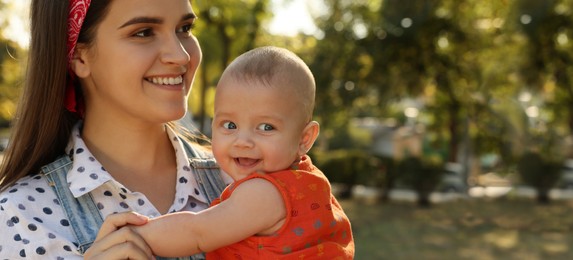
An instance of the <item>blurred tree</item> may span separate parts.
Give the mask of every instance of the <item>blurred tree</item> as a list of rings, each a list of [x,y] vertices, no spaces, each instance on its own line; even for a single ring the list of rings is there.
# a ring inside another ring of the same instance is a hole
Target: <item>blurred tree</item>
[[[379,1],[354,1],[326,0],[327,13],[316,20],[325,37],[317,43],[313,68],[317,73],[319,114],[329,120],[322,125],[328,129],[336,129],[335,133],[344,136],[347,123],[352,117],[389,115],[396,112],[387,107],[390,103],[413,97],[422,102],[429,125],[429,131],[434,133],[433,145],[448,144],[448,149],[436,148],[449,151],[447,161],[457,161],[458,147],[464,134],[474,138],[478,153],[496,152],[508,155],[508,136],[515,134],[506,115],[495,110],[497,103],[505,103],[504,96],[515,96],[516,74],[514,63],[520,61],[523,42],[506,33],[505,22],[510,5],[505,1],[489,1],[473,0],[461,1],[445,0],[405,2],[396,0]]]
[[[2,18],[0,18],[0,28],[4,29],[6,27],[7,23],[7,22],[5,18],[6,17],[8,16],[4,13],[8,11],[6,7],[7,5],[4,1],[0,1],[0,13],[3,13]]]
[[[0,37],[0,127],[4,128],[8,127],[15,111],[17,99],[22,81],[23,72],[22,72],[24,52],[19,45],[12,41]]]
[[[435,191],[441,182],[444,172],[442,163],[431,158],[423,159],[415,157],[407,157],[397,163],[397,168],[400,173],[400,179],[417,193],[417,202],[420,207],[426,208],[431,206],[430,196],[431,192]]]
[[[467,0],[458,15],[459,23],[471,39],[472,51],[465,54],[472,57],[473,69],[468,71],[474,75],[475,87],[467,97],[466,106],[469,123],[468,135],[472,138],[471,151],[477,155],[492,154],[500,155],[503,161],[510,165],[513,161],[512,148],[520,145],[524,134],[523,124],[526,120],[521,104],[516,100],[518,88],[516,80],[519,73],[518,64],[523,61],[524,42],[523,37],[516,37],[508,22],[508,14],[511,10],[511,5],[506,1],[493,1]]]
[[[549,193],[550,189],[555,187],[560,178],[561,174],[562,162],[550,157],[540,154],[537,152],[525,152],[518,161],[517,168],[522,181],[526,184],[536,189],[537,201],[541,204],[549,204],[551,199]]]
[[[366,80],[367,75],[371,74],[373,69],[373,62],[372,57],[367,50],[369,46],[364,44],[364,39],[367,35],[366,21],[374,18],[376,14],[370,11],[372,5],[379,1],[354,1],[324,0],[326,13],[316,18],[315,22],[324,35],[316,43],[312,60],[309,65],[314,73],[317,85],[316,103],[317,101],[316,113],[321,123],[322,140],[339,140],[323,146],[323,148],[334,149],[353,147],[348,128],[350,120],[355,117],[367,115],[371,116],[381,111],[377,91],[377,87],[374,82]]]
[[[436,143],[441,143],[441,139],[448,140],[448,156],[447,161],[456,162],[461,135],[465,125],[462,119],[468,115],[468,104],[477,89],[476,79],[480,68],[476,66],[476,55],[472,53],[479,47],[469,33],[473,28],[461,24],[466,21],[464,16],[470,7],[468,1],[454,1],[448,0],[411,2],[408,6],[397,0],[384,1],[380,9],[380,20],[372,24],[372,33],[369,39],[370,50],[374,57],[374,65],[377,69],[369,75],[372,81],[379,82],[381,99],[424,96],[421,100],[432,120],[429,124],[429,131],[437,133]]]
[[[513,12],[511,16],[513,28],[518,30],[519,34],[526,39],[526,50],[524,54],[525,60],[520,63],[519,83],[524,91],[530,92],[535,96],[539,96],[541,108],[538,124],[533,126],[537,132],[551,130],[562,136],[572,135],[573,127],[573,51],[571,47],[573,43],[569,40],[573,35],[573,0],[548,0],[544,1],[526,0],[519,0],[514,3]],[[568,154],[571,158],[573,154]]]
[[[0,18],[0,127],[4,128],[8,127],[14,113],[19,92],[19,88],[21,84],[23,75],[22,70],[25,59],[25,50],[15,42],[4,37],[3,31],[8,26],[9,20]],[[7,13],[11,12],[8,5],[4,2],[0,0],[0,17],[8,17]]]
[[[358,184],[367,185],[372,186],[375,181],[373,177],[382,178],[384,177],[380,171],[380,161],[362,150],[355,150],[345,149],[343,150],[331,150],[327,152],[320,152],[316,150],[311,155],[315,163],[328,178],[330,182],[339,184],[337,190],[337,197],[341,199],[347,199],[352,197],[352,189]]]

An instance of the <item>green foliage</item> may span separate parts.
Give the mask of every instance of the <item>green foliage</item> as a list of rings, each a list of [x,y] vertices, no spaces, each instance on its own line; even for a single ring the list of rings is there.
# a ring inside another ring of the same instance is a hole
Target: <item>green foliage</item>
[[[408,157],[398,162],[397,169],[400,181],[420,193],[428,193],[428,194],[436,189],[440,183],[444,172],[442,163],[426,160],[416,157]]]
[[[25,60],[24,50],[14,42],[0,37],[0,127],[8,127],[9,124],[14,114],[23,76],[23,60]]]
[[[451,160],[454,161],[463,126],[461,119],[468,111],[466,105],[472,92],[476,87],[476,57],[473,53],[474,49],[474,28],[469,28],[463,15],[458,15],[460,9],[464,9],[466,4],[456,1],[420,1],[404,3],[397,0],[384,1],[367,4],[363,1],[353,2],[332,0],[325,1],[331,12],[326,16],[320,18],[317,23],[325,33],[324,41],[319,42],[314,68],[319,73],[317,78],[319,95],[320,114],[326,114],[330,118],[337,117],[342,111],[331,108],[331,106],[357,107],[362,109],[349,110],[350,117],[369,108],[370,115],[383,114],[389,103],[409,97],[423,97],[422,101],[427,109],[427,115],[435,115],[430,127],[448,130]],[[358,34],[356,28],[365,28],[366,34]],[[328,125],[325,127],[342,128],[344,122],[339,125]],[[377,106],[368,106],[376,102]]]
[[[374,111],[379,111],[385,104],[378,99],[380,86],[377,82],[366,80],[366,76],[378,70],[374,67],[374,57],[368,54],[367,49],[371,47],[364,42],[364,38],[353,29],[357,26],[363,26],[372,19],[376,19],[375,14],[370,11],[369,7],[375,7],[375,4],[364,1],[349,1],[327,0],[324,3],[328,12],[314,20],[323,33],[322,39],[317,42],[309,66],[314,73],[317,86],[316,105],[316,113],[324,129],[331,129],[337,131],[348,127],[350,119],[357,115],[364,114],[370,115]]]
[[[354,128],[348,127],[349,128],[335,129],[337,130],[330,129],[326,129],[320,134],[328,137],[328,150],[349,149],[357,149],[368,150],[372,137],[370,132],[363,129]]]
[[[556,186],[561,177],[562,161],[556,161],[549,158],[545,158],[537,152],[527,152],[520,157],[517,165],[517,169],[522,181],[526,184],[536,189],[538,193],[538,200],[543,203],[549,201],[548,193],[550,189]]]
[[[349,197],[351,190],[354,185],[361,184],[370,186],[374,186],[382,178],[381,174],[382,174],[379,160],[361,150],[331,150],[333,151],[321,152],[314,151],[311,155],[318,168],[321,169],[328,178],[331,183],[335,183],[344,184],[345,188],[341,197]]]
[[[435,191],[441,182],[444,172],[443,165],[440,161],[433,160],[429,158],[424,159],[416,157],[408,157],[398,162],[397,169],[399,176],[399,180],[407,186],[413,189],[418,194],[418,202],[420,206],[425,207],[430,206],[429,195],[432,191]]]
[[[525,90],[531,91],[534,95],[540,98],[536,102],[543,105],[540,117],[549,128],[568,134],[573,130],[573,92],[571,88],[573,81],[573,52],[571,48],[573,32],[572,0],[549,0],[545,1],[525,0],[519,0],[514,2],[511,15],[508,16],[515,34],[523,38],[525,42],[524,46],[523,59],[519,64],[518,79],[519,84],[523,85]]]
[[[383,188],[388,189],[393,188],[395,182],[399,176],[398,163],[394,158],[388,157],[376,157],[379,163],[380,174],[380,178],[376,179],[378,180],[377,184]]]
[[[317,24],[324,33],[324,38],[317,43],[312,68],[318,76],[317,114],[326,122],[323,129],[337,131],[349,125],[346,119],[358,116],[389,116],[389,105],[407,98],[421,98],[420,118],[429,130],[441,141],[448,141],[448,161],[456,161],[458,145],[467,135],[476,154],[497,153],[507,164],[511,164],[517,151],[522,150],[530,137],[523,105],[516,99],[523,89],[538,89],[533,94],[541,99],[541,120],[545,121],[544,127],[558,131],[560,136],[569,135],[573,126],[573,94],[571,90],[573,70],[572,26],[573,0],[463,1],[448,0],[403,2],[399,0],[366,1],[325,0],[327,13],[316,19]],[[348,139],[341,133],[335,145]],[[522,21],[523,15],[532,19]]]

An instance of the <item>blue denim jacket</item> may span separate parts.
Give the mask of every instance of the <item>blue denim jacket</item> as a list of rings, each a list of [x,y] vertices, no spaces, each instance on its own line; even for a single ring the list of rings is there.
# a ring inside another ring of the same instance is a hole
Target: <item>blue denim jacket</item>
[[[67,156],[62,156],[53,162],[42,167],[42,171],[51,186],[54,190],[68,218],[76,239],[79,251],[83,254],[92,245],[103,222],[102,217],[89,192],[77,198],[74,197],[68,187],[66,175],[72,166],[72,160]],[[193,172],[200,187],[207,197],[209,203],[220,195],[225,186],[219,172],[219,168],[214,159],[206,156],[193,148],[186,142],[182,140],[188,156],[189,156],[190,166],[194,168]],[[173,258],[156,258],[159,259],[191,259],[196,260],[205,258],[203,254],[199,254],[191,257]]]

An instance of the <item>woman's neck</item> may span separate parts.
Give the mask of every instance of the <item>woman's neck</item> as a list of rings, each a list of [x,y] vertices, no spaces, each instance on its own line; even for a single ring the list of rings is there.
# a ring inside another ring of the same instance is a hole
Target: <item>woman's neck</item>
[[[104,124],[100,123],[92,124],[88,121],[84,123],[81,135],[89,150],[106,169],[110,173],[115,176],[127,173],[131,176],[138,174],[146,175],[161,172],[162,169],[174,167],[176,163],[175,158],[175,153],[172,145],[166,132],[165,125],[143,126],[138,126],[118,124]]]
[[[174,202],[177,171],[175,151],[164,126],[148,127],[131,127],[124,125],[115,125],[106,127],[99,124],[94,126],[84,122],[82,138],[90,151],[114,179],[130,190],[144,194],[161,214],[166,213]]]

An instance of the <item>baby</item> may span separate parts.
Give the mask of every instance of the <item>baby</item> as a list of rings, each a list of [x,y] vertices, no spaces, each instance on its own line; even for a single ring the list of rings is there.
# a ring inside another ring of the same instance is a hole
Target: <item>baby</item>
[[[215,201],[210,208],[199,213],[183,212],[169,214],[149,220],[147,224],[133,228],[143,237],[156,255],[169,257],[190,255],[201,252],[207,252],[207,259],[274,259],[278,258],[299,259],[352,259],[354,255],[354,244],[350,223],[338,202],[332,194],[330,184],[322,172],[314,166],[307,154],[319,134],[319,124],[312,120],[315,95],[315,81],[310,69],[297,55],[285,49],[274,47],[261,47],[247,52],[235,59],[224,71],[216,89],[212,144],[214,155],[223,171],[229,174],[234,180],[223,192],[219,200]]]

